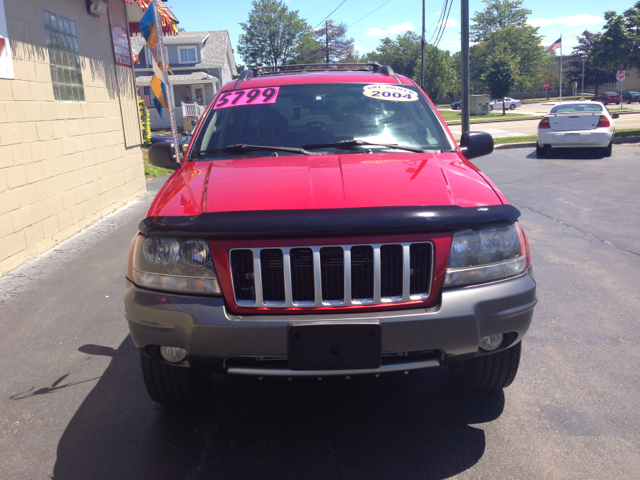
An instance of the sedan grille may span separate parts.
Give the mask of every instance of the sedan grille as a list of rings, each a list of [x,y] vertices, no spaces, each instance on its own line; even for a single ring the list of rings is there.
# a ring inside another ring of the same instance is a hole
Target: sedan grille
[[[237,305],[247,307],[306,307],[372,305],[407,302],[414,300],[424,300],[430,296],[433,271],[433,245],[429,242],[405,243],[361,245],[233,249],[229,255],[234,296]]]

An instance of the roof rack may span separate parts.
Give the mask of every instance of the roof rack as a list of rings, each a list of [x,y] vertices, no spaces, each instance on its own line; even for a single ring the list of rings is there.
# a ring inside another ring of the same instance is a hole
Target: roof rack
[[[398,84],[403,84],[390,65],[381,65],[374,62],[372,63],[336,63],[284,65],[278,66],[255,67],[242,71],[233,88],[237,89],[240,83],[248,78],[267,75],[273,75],[315,71],[356,70],[356,66],[358,71],[370,71],[373,73],[380,73],[394,77]]]

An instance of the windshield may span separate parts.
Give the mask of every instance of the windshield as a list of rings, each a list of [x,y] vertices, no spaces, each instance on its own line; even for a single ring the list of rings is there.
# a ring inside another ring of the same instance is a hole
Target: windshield
[[[455,149],[431,106],[415,87],[380,84],[371,85],[355,84],[310,84],[235,90],[222,93],[208,112],[194,144],[192,159],[256,156],[255,150],[250,153],[239,151],[221,151],[227,146],[240,144],[311,149],[314,154],[332,153],[345,149],[345,145],[330,145],[338,142],[359,140],[368,145],[349,144],[350,153],[363,153],[395,150],[389,145],[395,145],[427,151],[451,151]],[[290,152],[270,151],[268,155],[296,154]],[[375,146],[370,143],[386,144],[386,146]]]
[[[553,107],[550,111],[550,113],[564,113],[587,112],[602,112],[602,106],[598,104],[590,103],[586,103],[584,104],[576,104],[560,105]]]

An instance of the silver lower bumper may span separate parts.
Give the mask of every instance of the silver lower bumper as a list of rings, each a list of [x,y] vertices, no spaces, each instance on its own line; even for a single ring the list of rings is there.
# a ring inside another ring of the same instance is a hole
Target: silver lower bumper
[[[278,357],[286,359],[288,354],[287,329],[290,322],[322,320],[348,321],[375,320],[380,322],[383,354],[432,350],[439,352],[438,359],[417,359],[399,364],[384,365],[374,372],[403,371],[434,366],[441,363],[458,363],[483,353],[479,348],[480,339],[491,334],[510,334],[508,347],[521,340],[529,328],[536,302],[536,284],[528,269],[523,275],[508,280],[470,287],[443,290],[439,304],[434,308],[360,313],[342,313],[318,315],[267,315],[235,316],[227,310],[223,298],[199,297],[160,293],[142,289],[127,280],[125,295],[125,316],[128,321],[132,338],[138,348],[148,350],[159,344],[187,349],[188,357],[184,364],[221,373],[263,376],[317,376],[373,373],[366,371],[294,371],[258,363],[250,366],[236,365],[226,360],[238,357]]]

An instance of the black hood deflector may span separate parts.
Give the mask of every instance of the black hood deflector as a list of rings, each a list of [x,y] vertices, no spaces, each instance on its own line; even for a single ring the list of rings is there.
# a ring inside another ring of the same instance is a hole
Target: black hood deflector
[[[251,211],[205,213],[195,216],[167,216],[149,217],[140,222],[139,229],[143,234],[170,236],[197,236],[209,238],[232,239],[305,238],[387,235],[409,233],[424,233],[509,224],[520,218],[520,211],[512,205],[474,207],[444,206],[375,207],[338,209]]]

